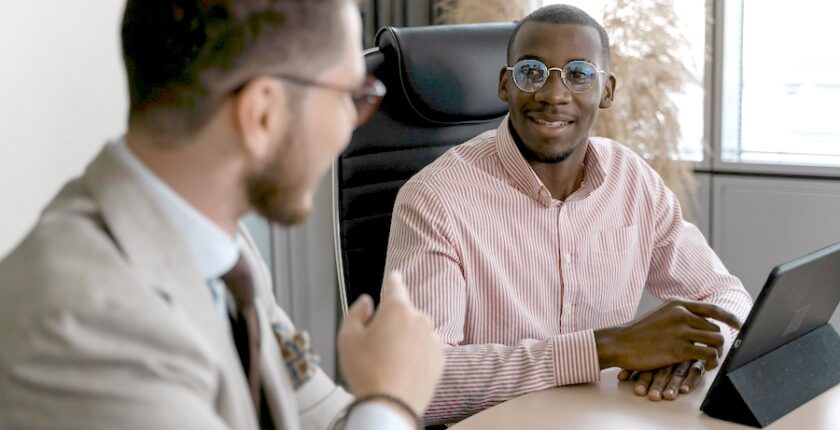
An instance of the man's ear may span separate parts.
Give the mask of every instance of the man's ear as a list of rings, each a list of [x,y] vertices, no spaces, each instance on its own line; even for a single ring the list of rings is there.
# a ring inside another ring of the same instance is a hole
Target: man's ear
[[[499,75],[499,79],[498,96],[502,101],[508,102],[507,86],[509,81],[507,76],[508,71],[506,66],[501,68]]]
[[[241,89],[233,99],[233,106],[234,122],[238,132],[243,149],[252,159],[262,159],[275,152],[273,146],[279,141],[276,137],[281,135],[286,131],[281,129],[286,123],[283,119],[289,114],[286,101],[287,94],[283,85],[276,80],[266,77],[258,77],[253,79]]]
[[[616,84],[617,80],[614,74],[610,73],[605,80],[604,86],[601,98],[599,105],[599,108],[605,109],[610,107],[613,101]]]

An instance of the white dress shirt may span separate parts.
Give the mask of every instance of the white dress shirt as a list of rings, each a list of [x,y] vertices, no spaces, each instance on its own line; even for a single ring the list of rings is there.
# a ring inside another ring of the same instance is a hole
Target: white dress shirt
[[[227,322],[228,309],[227,290],[219,278],[235,265],[239,257],[239,238],[230,236],[181,197],[147,167],[128,147],[122,138],[113,144],[121,161],[140,181],[148,190],[154,199],[160,203],[169,220],[181,235],[196,264],[200,274],[208,283],[221,317]],[[348,418],[344,428],[348,430],[358,429],[379,430],[409,430],[413,427],[393,409],[377,403],[366,403],[356,407]]]

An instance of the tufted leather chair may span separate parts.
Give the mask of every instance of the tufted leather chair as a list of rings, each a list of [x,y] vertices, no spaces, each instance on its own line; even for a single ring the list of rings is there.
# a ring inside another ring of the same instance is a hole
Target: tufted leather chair
[[[364,292],[371,295],[377,303],[382,282],[392,210],[398,190],[412,176],[450,148],[498,125],[507,111],[507,105],[497,97],[499,71],[506,63],[506,48],[514,23],[497,23],[380,29],[375,40],[376,47],[365,54],[366,68],[386,85],[387,93],[379,110],[368,123],[356,130],[348,147],[335,163],[333,170],[334,223],[340,294],[343,310]]]

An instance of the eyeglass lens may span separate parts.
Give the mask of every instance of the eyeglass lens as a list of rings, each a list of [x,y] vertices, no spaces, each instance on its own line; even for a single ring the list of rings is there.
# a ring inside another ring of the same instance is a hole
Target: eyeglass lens
[[[381,102],[386,92],[384,84],[373,76],[369,76],[364,84],[360,88],[353,92],[352,96],[355,107],[357,111],[357,121],[356,128],[367,122],[372,116]]]
[[[523,60],[516,63],[513,68],[513,79],[518,88],[526,92],[535,92],[542,88],[549,77],[550,71],[548,67],[540,61],[536,60]],[[561,74],[564,83],[570,91],[577,93],[581,93],[590,89],[597,82],[599,70],[592,64],[586,61],[571,61],[565,65]]]

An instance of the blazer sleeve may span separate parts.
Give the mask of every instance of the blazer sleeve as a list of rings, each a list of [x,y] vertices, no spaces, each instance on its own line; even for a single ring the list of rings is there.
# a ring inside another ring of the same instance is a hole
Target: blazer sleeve
[[[217,366],[207,348],[195,341],[188,328],[167,320],[167,313],[156,310],[159,305],[143,297],[127,295],[122,296],[80,295],[74,302],[64,301],[63,306],[28,308],[25,303],[15,317],[14,336],[0,336],[4,341],[0,370],[0,428],[29,429],[54,428],[88,430],[125,429],[129,430],[198,428],[212,430],[227,430],[228,426],[212,406],[216,403],[208,395],[215,392],[218,383]]]

